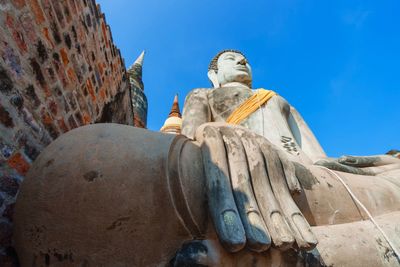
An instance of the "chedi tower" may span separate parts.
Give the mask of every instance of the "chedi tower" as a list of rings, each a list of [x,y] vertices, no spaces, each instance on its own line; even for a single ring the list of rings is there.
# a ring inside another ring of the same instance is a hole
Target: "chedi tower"
[[[161,132],[173,134],[180,134],[181,132],[182,122],[182,118],[179,107],[178,99],[178,95],[176,93],[173,103],[170,113],[164,124],[160,130]]]

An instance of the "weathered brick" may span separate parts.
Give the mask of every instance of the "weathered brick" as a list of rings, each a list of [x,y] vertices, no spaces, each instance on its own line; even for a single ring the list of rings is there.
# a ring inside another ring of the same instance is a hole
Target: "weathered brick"
[[[75,111],[75,115],[74,113],[77,122],[79,126],[80,124],[80,126],[84,125],[84,122],[81,114],[78,110],[76,113]]]
[[[88,113],[87,115],[86,111],[84,114],[83,112],[83,123],[86,125],[91,123],[91,119],[89,115]]]
[[[14,127],[14,123],[12,117],[10,115],[9,111],[5,109],[6,108],[0,105],[0,122],[6,127],[10,128]]]
[[[19,9],[23,8],[26,4],[25,0],[13,0],[12,2],[15,7]]]
[[[30,44],[36,43],[38,37],[37,36],[35,26],[36,26],[31,15],[32,14],[27,11],[25,11],[20,15],[18,20],[21,25],[22,28],[25,36],[26,38],[26,43],[32,43]]]
[[[24,39],[24,35],[23,35],[22,31],[18,25],[19,24],[15,24],[14,19],[9,13],[7,13],[6,18],[6,24],[9,30],[12,34],[12,36],[19,49],[21,53],[25,53],[27,50],[27,46]]]
[[[67,23],[70,23],[72,20],[71,13],[69,8],[68,3],[67,1],[61,1],[61,3],[63,11],[64,16],[66,19]]]
[[[64,41],[66,45],[68,48],[69,49],[71,49],[72,45],[72,43],[69,33],[65,33],[63,34],[64,38]]]
[[[4,61],[8,66],[11,71],[18,77],[22,75],[23,71],[21,65],[21,61],[15,50],[7,43],[5,42],[1,45],[0,43],[1,55]]]
[[[51,98],[48,102],[48,109],[51,113],[53,116],[57,116],[58,112],[58,106],[56,102],[52,99]]]
[[[26,160],[22,154],[18,152],[11,157],[9,158],[7,162],[9,166],[16,170],[16,171],[22,175],[26,175],[26,174],[29,169],[30,165]]]
[[[44,76],[41,68],[39,63],[33,58],[31,58],[30,61],[30,65],[32,69],[32,71],[35,77],[37,82],[40,84],[43,91],[46,97],[52,96],[51,95],[51,93],[49,89]]]
[[[24,152],[27,157],[32,161],[33,161],[37,158],[40,153],[40,151],[35,147],[28,142],[28,143],[25,144],[24,148]]]
[[[58,118],[57,123],[62,132],[65,133],[69,131],[69,129],[64,120],[65,119],[59,119]]]
[[[55,12],[56,14],[57,19],[61,27],[64,28],[65,25],[63,13],[60,6],[60,1],[51,1],[52,4]]]
[[[71,67],[67,69],[67,73],[69,81],[73,84],[77,84],[78,82],[78,80],[75,72],[73,68]]]
[[[0,92],[8,94],[6,93],[8,93],[12,91],[13,87],[13,83],[10,77],[5,69],[3,69],[0,65]]]
[[[73,115],[70,115],[68,119],[68,122],[71,129],[77,128],[78,126],[75,120]]]
[[[39,40],[36,44],[37,56],[39,58],[39,62],[42,64],[49,58],[48,53],[46,48],[42,41],[43,40]]]
[[[96,97],[92,83],[90,79],[87,79],[86,82],[87,89],[90,95],[93,102],[97,101],[96,100]]]
[[[43,23],[45,20],[44,14],[42,9],[38,1],[39,0],[28,0],[30,6],[33,13],[35,17],[36,23],[39,24]]]
[[[4,141],[0,139],[0,147],[1,157],[6,160],[9,159],[14,152],[14,148],[11,145],[4,143]]]
[[[45,38],[47,42],[51,47],[52,48],[54,48],[54,43],[51,37],[50,38],[50,33],[49,28],[45,27],[42,29],[42,33]]]
[[[35,91],[35,89],[33,85],[30,85],[23,91],[25,95],[30,100],[29,102],[33,104],[33,108],[37,108],[40,104],[41,103]]]
[[[65,66],[67,66],[69,62],[68,54],[67,53],[65,48],[62,48],[60,51],[61,58],[64,65]]]

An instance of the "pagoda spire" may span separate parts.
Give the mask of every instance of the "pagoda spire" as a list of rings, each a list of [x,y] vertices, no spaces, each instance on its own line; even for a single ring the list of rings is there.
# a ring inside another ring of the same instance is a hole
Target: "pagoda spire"
[[[174,98],[173,104],[171,108],[171,110],[169,114],[169,117],[177,117],[181,118],[182,117],[180,111],[178,100],[178,94],[176,94]]]
[[[142,79],[142,71],[144,58],[145,52],[144,49],[132,65],[128,68],[127,72],[130,80],[130,83],[143,90],[144,90],[144,87]]]

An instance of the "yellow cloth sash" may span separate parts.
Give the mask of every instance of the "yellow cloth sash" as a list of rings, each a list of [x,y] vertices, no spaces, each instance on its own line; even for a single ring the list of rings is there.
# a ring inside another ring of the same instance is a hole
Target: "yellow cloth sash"
[[[260,89],[250,97],[234,110],[227,119],[226,122],[232,124],[237,125],[239,124],[245,119],[253,113],[264,104],[268,101],[274,96],[277,95],[274,91],[270,90]]]

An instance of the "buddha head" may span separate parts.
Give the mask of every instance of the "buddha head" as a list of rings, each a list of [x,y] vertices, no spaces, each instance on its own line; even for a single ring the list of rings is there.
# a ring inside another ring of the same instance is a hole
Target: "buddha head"
[[[251,88],[252,77],[251,68],[246,58],[241,51],[234,50],[223,50],[216,55],[211,61],[209,67],[208,76],[214,88],[218,88],[230,83],[237,82],[241,84],[245,85]]]

